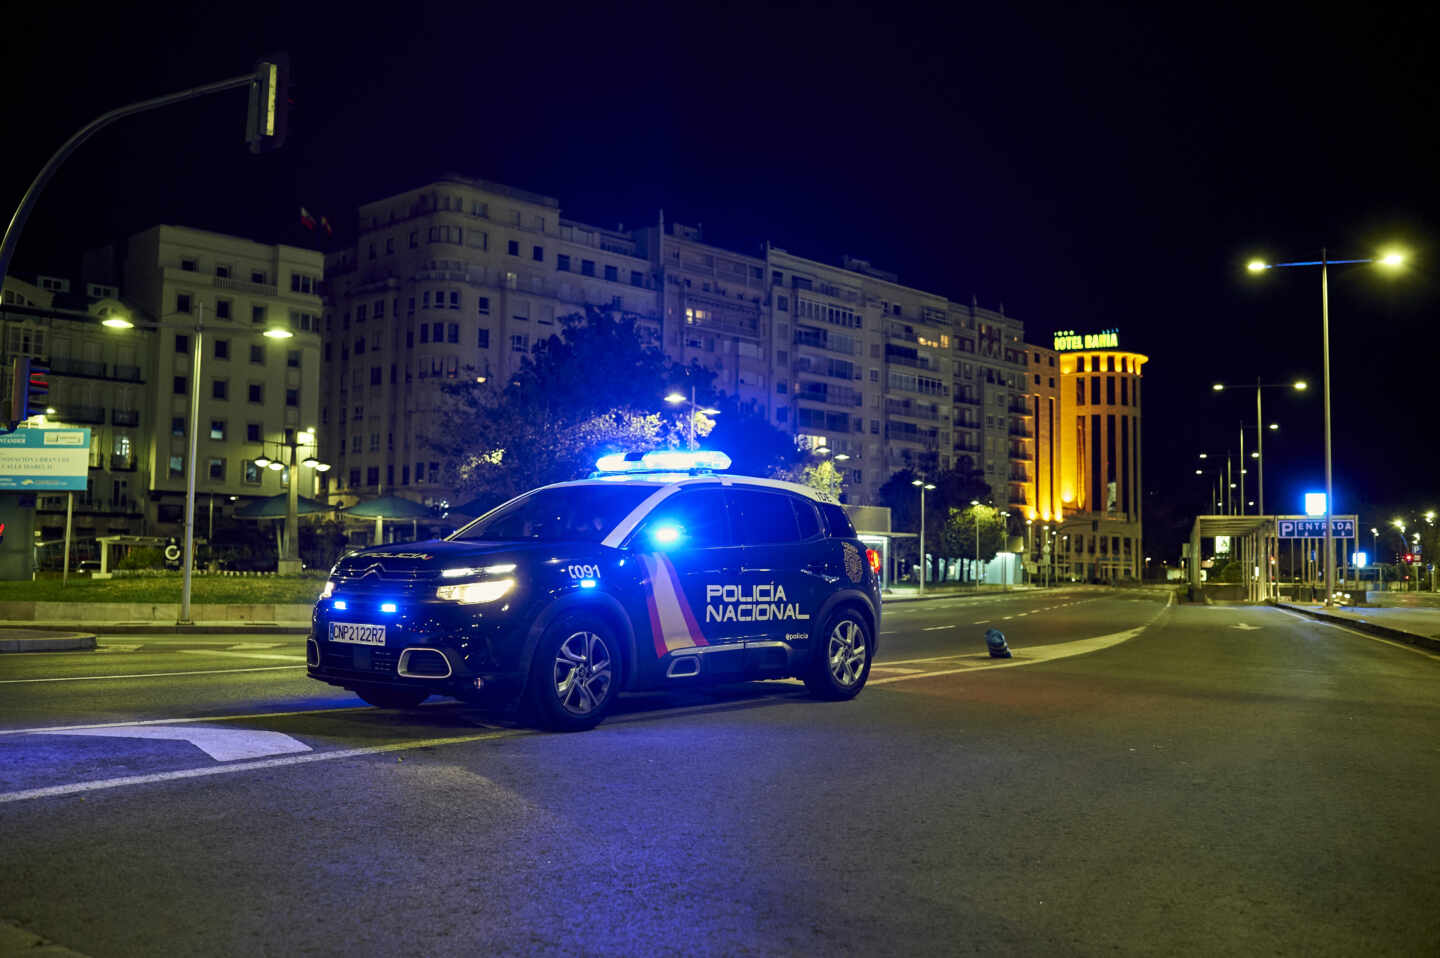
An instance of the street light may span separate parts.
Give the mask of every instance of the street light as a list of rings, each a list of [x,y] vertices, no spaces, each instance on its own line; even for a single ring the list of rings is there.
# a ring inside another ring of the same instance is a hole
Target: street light
[[[185,521],[181,607],[177,625],[193,625],[191,618],[192,570],[194,559],[194,532],[198,446],[200,389],[203,350],[204,322],[204,304],[196,302],[193,320],[177,321],[167,318],[144,324],[143,329],[152,332],[161,329],[190,329],[194,335],[192,350],[191,398],[189,412],[189,449],[187,467]],[[101,322],[105,327],[118,330],[128,330],[136,327],[135,323],[124,316],[113,314]],[[264,335],[273,339],[288,338],[294,334],[287,327],[273,326],[264,331]],[[244,335],[251,331],[235,326],[230,331]]]
[[[700,408],[695,400],[696,391],[693,385],[690,390],[690,396],[688,400],[683,394],[677,391],[673,391],[664,397],[665,401],[673,405],[684,404],[688,406],[690,411],[689,422],[689,451],[694,451],[696,447],[695,436],[695,417],[697,412],[709,416],[719,415],[720,410],[711,408]]]
[[[314,429],[307,429],[296,434],[287,433],[287,438],[280,440],[262,440],[261,455],[253,460],[257,466],[280,472],[286,468],[285,462],[279,457],[272,459],[265,454],[265,446],[272,445],[289,450],[289,481],[287,485],[287,509],[283,555],[278,558],[277,567],[280,574],[297,574],[300,570],[300,559],[298,551],[298,481],[299,475],[297,463],[299,447],[311,447],[313,451],[302,460],[298,464],[306,466],[318,472],[328,471],[331,467],[329,463],[320,461],[314,453],[319,448]]]
[[[919,539],[920,561],[919,593],[923,595],[927,566],[925,548],[925,492],[937,488],[934,484],[926,482],[922,479],[918,478],[912,481],[912,485],[920,488],[920,530]]]
[[[1262,400],[1262,390],[1266,388],[1290,389],[1301,392],[1305,391],[1308,387],[1306,380],[1297,380],[1290,383],[1263,383],[1258,376],[1255,384],[1256,396],[1256,417],[1258,441],[1258,450],[1253,457],[1259,460],[1259,476],[1258,513],[1264,516],[1263,473],[1263,441],[1264,429],[1259,425],[1264,423]],[[1214,383],[1212,389],[1218,392],[1228,388],[1242,388],[1223,383]],[[1278,430],[1278,424],[1272,423],[1268,428],[1273,431]],[[1243,455],[1243,430],[1242,432],[1242,457]]]
[[[1328,283],[1328,268],[1329,264],[1370,264],[1375,263],[1394,268],[1404,264],[1404,255],[1397,251],[1391,251],[1372,258],[1329,261],[1327,251],[1322,247],[1322,259],[1318,261],[1298,261],[1272,264],[1259,260],[1251,261],[1247,267],[1251,272],[1258,273],[1274,268],[1309,267],[1320,266],[1321,272],[1323,384],[1324,426],[1324,450],[1326,485],[1325,524],[1325,587],[1324,606],[1334,606],[1334,547],[1331,514],[1333,503],[1330,373]]]

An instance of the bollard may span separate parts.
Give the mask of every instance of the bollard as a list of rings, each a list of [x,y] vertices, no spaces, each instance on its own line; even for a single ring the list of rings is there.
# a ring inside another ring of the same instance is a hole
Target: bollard
[[[1004,634],[997,629],[991,628],[986,631],[985,638],[990,656],[996,658],[1011,658],[1012,654],[1008,647]]]

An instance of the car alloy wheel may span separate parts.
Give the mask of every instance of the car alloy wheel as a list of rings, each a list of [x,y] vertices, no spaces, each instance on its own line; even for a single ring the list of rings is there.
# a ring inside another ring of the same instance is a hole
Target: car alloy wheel
[[[866,654],[866,642],[865,635],[860,625],[851,619],[841,618],[835,625],[830,634],[827,645],[827,654],[829,669],[836,684],[843,688],[853,687],[860,681],[864,673]]]
[[[562,708],[574,716],[588,716],[605,701],[613,681],[613,656],[604,638],[593,631],[576,631],[561,642],[553,663],[552,676],[555,694]]]

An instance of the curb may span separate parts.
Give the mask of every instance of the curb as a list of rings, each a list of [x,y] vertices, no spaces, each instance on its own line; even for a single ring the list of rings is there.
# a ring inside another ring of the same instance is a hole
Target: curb
[[[234,622],[181,625],[171,622],[106,624],[98,634],[113,635],[157,634],[226,634],[291,635],[302,636],[311,633],[310,623],[281,624],[271,622],[251,623]],[[5,635],[9,629],[36,631],[46,630],[60,633],[77,632],[87,634],[96,627],[93,623],[84,624],[66,623],[16,623],[0,623],[0,651],[17,651],[5,647]]]
[[[1377,624],[1361,619],[1352,619],[1304,607],[1276,602],[1274,607],[1295,612],[1323,621],[1346,626],[1375,636],[1400,641],[1433,652],[1440,652],[1440,639]]]
[[[9,631],[0,631],[0,653],[92,650],[97,647],[97,636],[92,633],[76,631],[46,631],[31,629]]]

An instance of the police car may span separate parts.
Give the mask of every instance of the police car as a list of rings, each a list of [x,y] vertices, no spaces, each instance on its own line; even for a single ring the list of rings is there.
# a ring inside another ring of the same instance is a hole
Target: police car
[[[877,554],[862,544],[844,510],[801,484],[722,474],[731,462],[722,452],[654,452],[603,457],[589,479],[545,486],[508,501],[444,539],[371,548],[347,555],[334,567],[315,608],[306,657],[310,677],[351,690],[378,707],[409,708],[435,693],[494,706],[521,701],[538,724],[556,730],[586,730],[601,721],[623,691],[680,687],[700,683],[798,677],[821,699],[849,699],[862,689],[868,677],[881,618]]]

